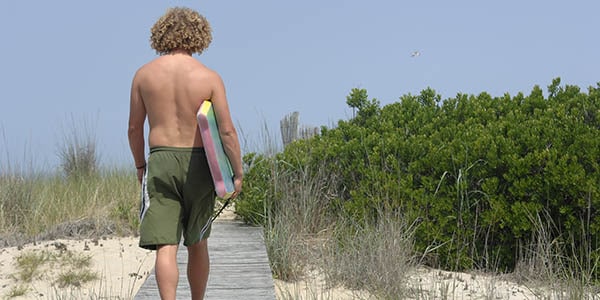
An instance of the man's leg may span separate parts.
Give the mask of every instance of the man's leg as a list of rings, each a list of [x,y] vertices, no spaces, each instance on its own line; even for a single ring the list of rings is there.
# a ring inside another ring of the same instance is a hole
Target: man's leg
[[[179,275],[177,264],[177,253],[178,245],[160,245],[157,249],[155,265],[155,273],[161,299],[164,300],[176,300],[176,291],[178,283]]]
[[[187,273],[193,300],[200,300],[204,298],[204,296],[207,284],[210,266],[209,263],[209,259],[207,243],[207,239],[205,239],[188,247],[188,260]]]

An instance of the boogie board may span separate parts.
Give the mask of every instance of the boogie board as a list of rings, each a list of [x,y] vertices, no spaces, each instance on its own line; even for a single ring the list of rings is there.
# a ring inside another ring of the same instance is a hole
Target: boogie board
[[[235,190],[233,180],[233,171],[229,160],[224,150],[221,139],[219,134],[218,127],[213,107],[211,101],[205,100],[202,103],[197,113],[197,119],[210,171],[214,184],[217,196],[224,199],[229,199]]]

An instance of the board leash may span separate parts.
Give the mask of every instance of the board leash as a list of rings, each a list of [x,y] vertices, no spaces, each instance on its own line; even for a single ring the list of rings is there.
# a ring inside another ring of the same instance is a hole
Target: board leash
[[[223,205],[215,215],[211,217],[207,223],[205,224],[200,233],[200,238],[202,239],[209,226],[215,221],[222,212],[230,203],[232,198],[228,198]]]

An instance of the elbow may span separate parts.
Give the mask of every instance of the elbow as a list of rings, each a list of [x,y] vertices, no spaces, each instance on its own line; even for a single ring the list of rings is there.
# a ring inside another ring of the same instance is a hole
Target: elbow
[[[128,135],[129,138],[130,136],[130,138],[135,134],[136,130],[136,128],[131,126],[129,126],[127,131]]]
[[[237,135],[235,128],[231,127],[232,128],[225,128],[220,131],[221,138],[222,137],[236,137]]]
[[[142,129],[141,127],[133,125],[129,125],[128,130],[128,137],[133,137],[142,133],[141,131]]]

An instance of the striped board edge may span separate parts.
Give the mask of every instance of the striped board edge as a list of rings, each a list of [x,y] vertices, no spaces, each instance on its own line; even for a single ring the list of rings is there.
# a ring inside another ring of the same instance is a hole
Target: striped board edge
[[[229,159],[225,153],[219,133],[218,126],[212,103],[210,100],[204,100],[201,105],[197,113],[197,120],[206,154],[209,167],[214,184],[216,193],[219,198],[228,199],[232,196],[235,189],[233,181],[233,171]]]

